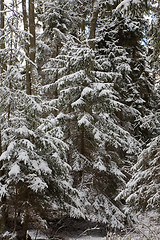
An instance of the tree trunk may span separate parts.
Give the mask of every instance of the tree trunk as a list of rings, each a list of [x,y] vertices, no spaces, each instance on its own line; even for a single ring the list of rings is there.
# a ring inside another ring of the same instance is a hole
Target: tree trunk
[[[0,128],[0,157],[2,153],[2,144],[1,131],[1,125]],[[1,123],[0,122],[0,124],[1,124]]]
[[[86,13],[83,12],[84,5],[83,7],[84,4],[82,2],[82,5],[80,9],[82,17],[80,24],[80,30],[84,35],[85,31],[85,23],[86,25],[85,21],[86,17]]]
[[[3,30],[5,25],[5,21],[4,12],[3,13],[4,9],[4,0],[1,0],[0,3],[0,8],[1,12],[0,17],[0,26],[2,33],[2,37],[0,36],[1,37],[0,44],[0,49],[5,49],[5,40],[3,36],[4,32],[4,30]],[[4,57],[2,57],[1,62],[1,70],[0,70],[2,74],[6,69],[6,65],[4,59]]]
[[[0,205],[1,209],[1,213],[0,226],[0,232],[3,232],[1,233],[5,232],[6,228],[7,230],[8,218],[8,210],[5,204],[6,204],[6,196],[3,196],[1,199]],[[1,128],[0,130],[0,156],[2,153],[2,145],[1,132]],[[5,172],[4,173],[4,169],[2,170],[0,170],[0,177],[4,176]],[[3,165],[3,161],[1,161],[0,164],[0,169],[1,169]],[[2,186],[4,183],[4,182],[2,179],[1,182]]]
[[[10,62],[9,60],[10,67],[13,63],[14,65],[13,60],[13,32],[11,29],[11,34],[10,49]],[[11,103],[9,103],[8,108],[8,123],[10,121],[11,107]],[[9,78],[9,89],[11,90],[12,89],[12,85],[11,78]],[[14,1],[13,3],[13,9],[12,9],[14,13]],[[13,18],[12,20],[12,26],[13,24]]]
[[[26,59],[26,93],[29,95],[31,95],[31,85],[30,70],[30,65],[28,61]],[[27,15],[26,4],[26,0],[22,0],[22,4],[23,18],[24,31],[27,33],[28,33],[29,26],[28,25]],[[26,56],[29,60],[29,51],[28,36],[26,36],[27,40],[26,38],[25,49]]]
[[[30,37],[30,43],[29,54],[31,63],[30,64],[30,71],[32,82],[32,90],[33,88],[33,84],[35,84],[36,75],[36,71],[34,63],[35,63],[36,49],[36,42],[35,25],[35,21],[34,4],[34,0],[29,0],[29,28],[31,36]]]
[[[1,199],[0,205],[1,209],[0,229],[0,232],[5,232],[7,224],[8,216],[8,212],[5,204],[6,202],[6,196],[3,196]],[[0,49],[3,50],[5,49],[5,40],[3,36],[4,34],[5,21],[4,12],[4,0],[1,0],[0,3],[0,11],[1,9],[0,18],[0,27],[2,35],[1,33],[0,38],[1,36],[0,43]],[[0,73],[3,73],[7,68],[3,55],[1,59]],[[0,129],[0,156],[2,153],[2,146],[1,131],[1,127]],[[2,170],[0,170],[0,176],[1,178],[4,174],[4,169]],[[3,165],[3,161],[1,161],[0,164],[0,169],[1,169]],[[4,183],[4,182],[2,179],[1,182],[2,186]]]
[[[81,136],[80,134],[81,144],[81,148],[80,153],[84,155],[85,153],[85,129],[84,124],[82,124],[81,129],[81,134],[80,132]]]
[[[29,221],[29,214],[28,210],[29,212],[28,207],[27,205],[26,209],[26,213],[25,218],[24,227],[25,239],[28,240],[28,234],[27,233]]]
[[[15,191],[16,196],[14,210],[14,233],[16,231],[17,225],[17,216],[18,202],[18,188],[16,183],[15,189],[16,193]]]
[[[89,41],[89,45],[93,50],[95,47],[95,33],[96,29],[97,21],[99,10],[99,0],[93,0],[92,4],[93,6],[92,15],[90,23],[90,28]]]

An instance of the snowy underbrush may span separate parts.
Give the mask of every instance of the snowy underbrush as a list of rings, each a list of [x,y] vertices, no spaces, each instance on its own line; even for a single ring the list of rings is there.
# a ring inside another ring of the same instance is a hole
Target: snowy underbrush
[[[82,236],[82,234],[76,238],[65,238],[68,240],[160,240],[160,216],[155,212],[149,212],[143,215],[137,215],[135,218],[135,223],[133,229],[127,230],[129,229],[124,230],[127,232],[122,235],[118,235],[114,233],[107,233],[107,236],[103,237],[89,236],[87,236],[87,232],[84,232],[84,236]]]
[[[120,238],[122,239],[125,240],[130,240],[128,239],[135,240],[160,240],[160,222],[159,224],[160,217],[158,213],[154,211],[150,212],[149,212],[143,215],[140,215],[136,216],[136,223],[134,226],[134,230],[126,234],[124,238]]]
[[[41,232],[38,232],[33,230],[28,232],[32,240],[160,240],[160,216],[157,212],[153,211],[147,213],[143,215],[139,215],[135,216],[135,223],[132,229],[125,229],[121,234],[111,233],[107,232],[106,236],[101,237],[103,236],[90,235],[90,233],[94,231],[92,230],[96,230],[100,229],[96,227],[91,228],[89,227],[84,231],[78,235],[76,231],[71,234],[75,236],[74,237],[70,237],[68,236],[72,233],[65,231],[64,233],[62,230],[61,234],[55,234],[54,236],[50,237],[45,234]],[[5,240],[17,240],[16,235],[8,232],[7,232],[3,234],[2,239]]]

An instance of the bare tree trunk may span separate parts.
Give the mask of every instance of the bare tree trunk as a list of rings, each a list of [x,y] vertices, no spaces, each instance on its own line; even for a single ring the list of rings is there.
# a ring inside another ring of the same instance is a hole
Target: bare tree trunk
[[[34,4],[34,0],[29,0],[29,28],[31,36],[30,37],[30,45],[29,54],[31,63],[30,66],[30,72],[32,81],[32,85],[35,84],[36,74],[36,70],[34,65],[35,61],[36,51],[36,42],[35,25],[35,21]]]
[[[31,85],[30,70],[30,65],[28,61],[26,59],[26,93],[29,95],[31,95]],[[26,0],[22,0],[22,4],[23,18],[24,31],[27,33],[28,33],[28,28],[29,30],[27,15],[26,4]],[[25,50],[26,56],[29,60],[29,46],[28,41],[26,41],[25,46]],[[27,39],[26,40],[28,40],[28,36],[26,36]]]
[[[0,157],[2,153],[2,142],[1,129],[1,125],[0,128]],[[3,161],[0,161],[0,177],[4,176],[3,175],[3,171],[1,169],[3,165]],[[1,123],[0,122],[0,124],[1,124]]]
[[[36,46],[35,30],[35,21],[34,6],[34,0],[29,0],[29,27],[31,36],[30,39],[30,58],[33,63],[35,62]]]
[[[4,195],[1,199],[0,203],[1,211],[0,227],[0,231],[1,233],[5,232],[6,228],[7,230],[8,220],[8,208],[6,206],[6,195]],[[1,128],[0,130],[0,156],[2,153],[2,145],[1,132]],[[5,173],[4,169],[2,170],[0,170],[0,177],[3,177]],[[0,164],[0,169],[1,169],[3,165],[3,161],[1,161]],[[1,184],[3,185],[4,184],[4,180],[1,180]]]
[[[86,25],[85,21],[86,17],[86,13],[83,12],[84,5],[83,7],[84,3],[83,2],[81,3],[82,5],[80,8],[81,13],[82,17],[80,24],[80,30],[84,35],[85,31],[85,23]]]
[[[84,155],[85,153],[85,129],[84,124],[82,124],[81,129],[81,133],[80,137],[81,141],[81,148],[80,153]]]
[[[94,42],[95,37],[95,33],[96,29],[97,21],[99,10],[99,0],[93,0],[92,4],[93,6],[92,15],[90,23],[90,28],[89,41],[89,45],[93,50],[95,47],[95,40]]]
[[[16,196],[15,202],[14,213],[14,233],[16,231],[17,225],[17,216],[18,202],[18,190],[17,183],[15,187],[16,193],[15,192]]]
[[[11,49],[10,52],[10,59],[9,64],[12,65],[13,64],[12,59],[13,61],[13,32],[11,29],[11,34],[10,49]],[[8,109],[8,123],[10,119],[11,109],[11,105],[9,102]],[[11,78],[9,78],[9,89],[11,90],[12,89],[12,85]],[[14,12],[14,1],[13,4],[13,9],[12,9]],[[12,26],[13,24],[13,18],[12,20]]]
[[[1,126],[0,127],[0,156],[2,153],[2,146],[1,131]],[[0,18],[0,26],[1,30],[3,26],[4,28],[4,22],[3,24],[2,23],[3,14],[1,11]],[[4,9],[4,5],[2,0],[1,0],[0,9],[0,10]],[[2,49],[2,45],[0,41],[0,49]],[[0,72],[4,71],[3,70],[2,65],[1,68]],[[0,176],[1,178],[1,173]],[[3,19],[3,23],[4,21]],[[1,124],[1,121],[0,123]]]
[[[0,17],[0,27],[2,31],[2,37],[0,41],[0,49],[5,49],[5,41],[3,35],[4,31],[3,31],[5,24],[4,9],[4,0],[1,0],[0,3],[0,8],[1,12]],[[3,58],[1,60],[1,73],[3,73],[6,69],[6,65]]]
[[[6,204],[5,206],[6,200],[6,196],[3,196],[0,203],[1,211],[1,215],[0,228],[0,232],[5,232],[5,230],[7,223],[8,216],[7,213]],[[0,3],[0,11],[1,9],[0,18],[0,27],[2,35],[0,37],[1,37],[0,44],[0,49],[5,49],[5,43],[3,35],[4,33],[5,20],[4,13],[4,0],[1,0]],[[6,69],[6,65],[4,61],[4,57],[2,56],[1,60],[0,73],[3,73]],[[2,153],[2,146],[1,131],[1,127],[0,129],[0,156]],[[0,176],[1,178],[4,174],[4,169],[2,170],[0,170]],[[1,161],[0,164],[0,169],[1,169],[3,165],[3,161]],[[1,180],[1,184],[4,184],[4,182],[5,181]]]
[[[27,204],[26,208],[25,217],[24,230],[25,235],[23,236],[25,236],[25,240],[28,240],[28,234],[27,233],[29,221],[29,207]]]
[[[0,157],[2,153],[2,144],[1,131],[1,125],[0,127]],[[0,123],[1,124],[1,121]],[[0,165],[0,167],[1,167],[1,166]]]

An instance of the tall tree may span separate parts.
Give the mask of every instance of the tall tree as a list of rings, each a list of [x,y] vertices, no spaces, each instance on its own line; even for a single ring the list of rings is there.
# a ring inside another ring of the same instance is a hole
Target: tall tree
[[[154,74],[152,78],[154,81],[154,88],[152,88],[152,95],[150,94],[148,98],[148,96],[142,95],[144,99],[149,107],[148,111],[139,119],[139,126],[142,132],[145,137],[144,148],[138,157],[138,162],[132,167],[133,175],[127,184],[125,189],[119,194],[118,198],[125,198],[129,207],[129,211],[135,211],[139,213],[154,210],[159,214],[159,202],[160,198],[159,189],[160,184],[158,175],[160,162],[159,153],[160,116],[159,113],[159,82],[155,83],[158,75],[159,57],[158,43],[159,35],[157,30],[159,27],[159,15],[158,13],[159,5],[157,5],[156,8],[152,8],[156,13],[157,18],[154,22],[152,30],[153,30],[151,40],[151,46],[149,45],[151,51],[151,55],[149,59],[153,60],[152,61],[152,72],[150,72],[150,75]],[[143,94],[143,87],[141,87],[141,93]],[[156,4],[160,1],[155,1]],[[150,104],[148,104],[150,100]]]
[[[54,109],[46,99],[42,100],[40,89],[37,85],[36,95],[30,93],[30,85],[27,92],[25,88],[26,75],[21,64],[25,59],[31,64],[36,64],[27,58],[23,51],[28,40],[28,32],[16,28],[15,21],[21,19],[21,13],[14,8],[6,20],[7,24],[5,30],[6,41],[6,45],[9,49],[7,54],[7,72],[2,79],[0,89],[0,110],[2,115],[1,122],[1,134],[2,150],[0,158],[1,165],[0,168],[1,173],[6,172],[1,176],[0,189],[0,194],[1,200],[6,199],[2,203],[1,209],[5,209],[7,214],[7,222],[4,223],[5,229],[13,232],[17,234],[17,238],[26,240],[28,227],[30,222],[34,223],[34,227],[38,229],[45,229],[47,225],[45,219],[51,217],[51,213],[57,217],[64,211],[68,214],[72,211],[76,211],[78,192],[70,185],[70,166],[67,162],[67,145],[62,140],[63,133],[60,128],[56,125],[56,119],[53,118],[52,112]],[[8,115],[8,103],[10,111]]]
[[[31,82],[30,67],[29,68],[30,64],[29,60],[28,60],[30,56],[29,55],[29,44],[27,40],[26,42],[25,43],[25,47],[26,59],[27,57],[26,62],[26,92],[27,94],[31,94]],[[27,35],[28,33],[28,28],[29,30],[28,21],[27,13],[26,4],[26,0],[22,0],[22,4],[23,18],[24,31],[25,31]],[[29,36],[26,36],[26,37],[28,40]]]
[[[4,15],[5,16],[4,1],[5,0],[2,0],[0,4],[0,34],[1,38],[0,43],[0,49],[3,49],[4,51],[5,47],[5,40],[3,36],[4,34],[5,19]],[[5,58],[5,54],[3,50],[2,53],[2,54],[0,58],[1,58],[1,73],[6,70]]]
[[[123,228],[126,221],[126,216],[122,210],[120,201],[114,198],[130,177],[131,172],[130,168],[137,159],[137,155],[149,137],[154,137],[150,145],[141,154],[135,167],[139,175],[134,175],[131,181],[138,176],[142,188],[136,185],[138,189],[144,190],[143,183],[146,179],[145,171],[149,174],[151,182],[147,182],[151,188],[153,179],[159,188],[159,183],[154,176],[159,160],[159,138],[147,124],[148,117],[153,119],[153,115],[151,102],[153,83],[148,64],[145,48],[142,44],[145,23],[138,15],[146,8],[146,1],[120,1],[88,0],[80,1],[48,0],[35,2],[22,0],[22,15],[15,6],[15,0],[10,8],[12,12],[3,27],[2,42],[8,50],[1,47],[7,68],[1,71],[0,99],[1,123],[1,135],[0,162],[1,180],[0,187],[1,199],[5,199],[2,206],[6,210],[8,221],[6,228],[16,232],[19,239],[26,239],[27,231],[31,221],[35,229],[43,229],[47,227],[47,221],[64,216],[80,217],[99,222],[104,222],[112,227]],[[149,192],[148,197],[157,204],[158,196]],[[41,33],[36,32],[35,22],[41,25]],[[24,29],[18,28],[17,21],[23,21]],[[148,166],[146,170],[145,161],[147,152],[149,153]],[[134,190],[130,188],[129,193],[133,199]],[[154,126],[156,130],[159,117],[157,117]],[[159,112],[155,110],[155,117]],[[41,79],[37,84],[37,78]],[[139,178],[142,172],[143,178]],[[124,17],[127,12],[128,18]]]
[[[92,212],[97,219],[97,212],[96,204],[108,203],[111,208],[120,205],[113,200],[118,188],[122,187],[125,181],[126,177],[130,177],[130,172],[125,168],[129,168],[137,158],[137,154],[140,150],[141,144],[138,140],[142,140],[137,136],[140,132],[135,132],[135,127],[138,117],[143,116],[150,106],[148,95],[152,93],[152,82],[147,71],[147,64],[144,57],[141,53],[142,49],[141,41],[142,36],[136,27],[142,25],[139,20],[130,18],[126,20],[121,16],[117,17],[110,14],[106,16],[101,7],[106,3],[103,1],[93,1],[93,9],[92,13],[87,12],[86,19],[92,16],[89,20],[90,24],[90,40],[87,39],[87,34],[80,38],[76,38],[72,31],[70,24],[64,24],[64,13],[68,12],[65,4],[61,13],[58,8],[60,1],[49,7],[42,16],[45,20],[43,39],[46,32],[50,40],[46,39],[46,45],[40,45],[49,53],[47,56],[48,60],[43,67],[43,77],[44,89],[50,99],[54,97],[51,104],[56,104],[57,108],[57,120],[64,133],[64,140],[69,144],[70,148],[68,155],[68,160],[74,169],[72,173],[74,186],[83,192],[88,205],[83,210],[90,219],[89,205],[95,206]],[[118,6],[119,2],[107,2],[106,7],[112,10]],[[99,214],[99,221],[107,221],[102,212],[105,212],[104,208]],[[58,46],[59,51],[53,52],[51,46]],[[67,15],[68,22],[74,24],[74,18],[70,19]],[[94,44],[88,48],[86,42]],[[87,185],[92,190],[87,193]],[[106,183],[101,181],[102,177],[106,179]],[[126,41],[128,36],[133,41]],[[54,8],[60,14],[55,14]],[[118,12],[122,5],[115,10]],[[90,178],[90,184],[86,181]],[[111,212],[109,212],[109,218],[111,218]],[[95,37],[98,36],[97,44]],[[41,58],[46,55],[40,54]],[[141,51],[137,50],[141,46]],[[62,22],[58,17],[61,16]],[[83,8],[78,11],[84,11]],[[100,17],[98,20],[98,11]],[[112,185],[109,179],[112,179]],[[111,185],[113,191],[110,190]],[[145,90],[142,94],[142,89]],[[66,30],[68,26],[68,33]]]
[[[149,129],[154,137],[151,139],[145,148],[141,153],[138,158],[137,162],[133,168],[133,176],[127,184],[125,189],[119,194],[118,198],[122,198],[125,199],[129,207],[128,210],[131,211],[135,211],[139,213],[154,210],[159,214],[160,204],[159,205],[160,199],[159,189],[160,187],[159,175],[160,169],[160,141],[159,137],[160,131],[159,132],[160,126],[160,117],[159,110],[143,118],[142,128],[146,128]]]
[[[32,85],[35,84],[36,76],[35,58],[36,56],[36,41],[35,24],[35,13],[34,0],[29,0],[29,23],[30,39],[29,55],[30,59],[30,72],[32,81]],[[25,9],[24,10],[25,12]]]
[[[95,36],[97,35],[95,35],[97,23],[98,16],[99,10],[99,0],[93,0],[92,3],[92,16],[90,22],[90,27],[89,40],[89,44],[92,49],[94,49],[95,45]]]
[[[89,218],[93,215],[95,220],[100,221],[108,222],[107,217],[110,219],[112,227],[112,212],[107,205],[121,217],[121,223],[114,215],[115,226],[120,228],[125,217],[121,211],[117,209],[118,203],[113,202],[118,188],[124,184],[125,175],[120,170],[120,165],[123,165],[123,154],[127,151],[131,154],[139,148],[139,144],[134,137],[131,136],[129,132],[123,129],[116,115],[117,112],[125,111],[125,106],[118,101],[116,92],[113,88],[113,79],[117,77],[117,73],[108,67],[110,66],[108,55],[102,57],[97,54],[87,46],[85,42],[80,44],[76,44],[73,37],[72,42],[68,41],[62,48],[60,53],[56,58],[52,58],[43,66],[47,79],[51,81],[43,88],[50,91],[56,87],[58,91],[57,97],[54,101],[57,105],[59,113],[57,119],[64,132],[64,138],[68,143],[70,147],[68,155],[68,161],[73,167],[73,185],[83,192],[84,197],[83,202],[87,201],[89,205],[83,206],[83,210]],[[120,49],[115,46],[114,52]],[[102,204],[104,208],[97,209]],[[92,214],[89,210],[92,204]],[[108,215],[105,218],[104,211]],[[123,63],[119,61],[119,66]],[[102,178],[107,180],[102,182]],[[113,52],[112,47],[109,51]]]

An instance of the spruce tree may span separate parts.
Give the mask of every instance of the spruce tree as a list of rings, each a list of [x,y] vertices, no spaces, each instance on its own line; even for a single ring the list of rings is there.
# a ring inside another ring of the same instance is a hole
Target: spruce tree
[[[145,97],[144,99],[149,107],[147,112],[145,111],[143,115],[139,119],[139,128],[145,137],[145,140],[142,151],[138,157],[138,161],[132,168],[134,174],[130,180],[127,184],[125,189],[121,192],[118,198],[125,198],[128,205],[128,211],[135,211],[139,213],[146,212],[151,210],[155,210],[159,215],[159,175],[159,163],[160,165],[159,152],[160,117],[159,114],[159,81],[157,81],[158,71],[157,67],[159,64],[157,47],[158,33],[155,29],[158,25],[158,17],[153,26],[154,31],[152,33],[151,42],[150,40],[151,46],[149,45],[150,51],[154,45],[154,47],[150,57],[152,68],[152,73],[150,70],[150,75],[154,81],[154,87],[151,92],[147,102]],[[142,89],[141,91],[142,95],[143,93]]]
[[[102,214],[106,210],[99,211],[97,207],[108,203],[111,207],[116,207],[120,204],[113,201],[118,189],[122,187],[126,180],[130,175],[130,171],[127,170],[136,160],[141,147],[141,135],[139,127],[135,134],[135,128],[138,119],[144,115],[150,107],[148,95],[152,93],[152,82],[150,78],[145,57],[141,53],[144,49],[140,43],[143,37],[138,27],[143,25],[137,18],[126,20],[121,16],[113,16],[111,12],[107,17],[102,10],[105,3],[100,1],[98,8],[94,8],[95,1],[93,5],[93,12],[87,13],[86,18],[94,15],[94,10],[100,11],[94,23],[98,28],[93,43],[97,42],[95,52],[93,46],[88,46],[85,34],[80,39],[78,34],[74,35],[70,24],[67,26],[68,32],[63,29],[58,16],[51,12],[57,7],[55,5],[48,9],[48,12],[40,15],[45,18],[44,32],[41,37],[44,38],[44,33],[48,33],[49,40],[42,47],[48,51],[47,59],[47,63],[43,65],[42,75],[44,87],[44,91],[48,92],[48,96],[57,107],[55,113],[59,126],[63,129],[64,135],[64,140],[69,144],[68,161],[73,166],[72,174],[74,186],[84,193],[85,198],[88,204],[83,210],[90,220],[90,205],[94,206],[92,213],[94,220],[103,221],[107,221],[112,218],[112,212],[106,213],[106,217]],[[105,7],[112,9],[117,7],[117,3],[112,4],[108,3]],[[59,46],[58,51],[53,52],[51,46]],[[92,194],[88,195],[86,189],[90,187]],[[120,227],[121,223],[117,220],[116,224]],[[61,11],[61,18],[63,19],[63,11]],[[133,40],[128,42],[128,36]],[[87,28],[87,20],[85,19],[85,25]],[[74,18],[71,19],[74,27]],[[145,89],[145,93],[142,93],[142,89]],[[48,18],[48,13],[52,14]],[[54,18],[54,23],[50,18]],[[102,178],[107,180],[102,182]],[[87,179],[91,180],[87,184]],[[119,7],[115,10],[118,12]],[[108,180],[111,179],[112,183]]]
[[[118,208],[118,203],[113,202],[119,187],[123,187],[125,176],[120,170],[124,160],[122,155],[126,152],[133,154],[134,150],[139,148],[139,144],[134,137],[131,136],[130,133],[121,127],[120,121],[117,116],[117,112],[121,112],[125,107],[123,103],[120,103],[112,81],[117,77],[117,73],[112,71],[107,55],[102,57],[98,55],[83,42],[77,45],[74,40],[65,43],[60,53],[56,58],[52,58],[44,65],[43,70],[51,81],[43,88],[49,91],[53,89],[57,89],[57,95],[53,102],[57,102],[58,113],[57,118],[64,132],[64,137],[70,147],[68,158],[69,163],[73,166],[73,186],[77,187],[85,196],[84,200],[89,204],[83,209],[90,220],[93,215],[92,220],[111,223],[112,227],[115,219],[115,226],[119,228],[123,225],[118,218],[124,219],[125,217]],[[102,210],[98,209],[101,204],[105,206]],[[94,207],[90,213],[90,205]],[[106,179],[105,183],[102,179]],[[113,212],[108,209],[111,208]],[[111,215],[115,212],[115,215]]]
[[[154,99],[158,104],[158,98],[153,99],[153,79],[149,66],[146,45],[141,43],[145,37],[146,25],[142,16],[147,7],[147,1],[114,1],[94,0],[76,1],[48,0],[35,2],[30,0],[26,7],[28,1],[22,0],[22,14],[13,0],[6,10],[11,10],[10,17],[6,16],[6,21],[4,21],[4,4],[1,0],[1,22],[0,57],[1,63],[0,107],[1,119],[0,150],[0,184],[2,232],[2,226],[8,230],[15,231],[20,239],[25,238],[32,221],[34,229],[44,229],[48,226],[48,222],[66,216],[91,220],[105,223],[112,228],[123,228],[126,222],[126,217],[119,199],[115,197],[131,176],[132,172],[131,167],[136,161],[139,153],[138,161],[133,169],[135,173],[120,196],[124,196],[131,205],[133,201],[136,210],[143,206],[143,210],[159,207],[159,196],[156,190],[159,186],[158,178],[159,156],[159,113],[158,108],[153,111]],[[141,193],[145,193],[147,198],[142,200]],[[138,200],[134,197],[136,193],[140,194]],[[138,179],[135,186],[133,186],[134,179]],[[23,22],[23,30],[18,25]],[[146,190],[145,182],[147,182],[148,190]]]
[[[3,232],[8,230],[13,232],[17,232],[17,236],[21,239],[26,239],[28,229],[32,221],[34,228],[44,230],[47,226],[45,219],[52,215],[57,216],[61,215],[61,212],[67,212],[72,208],[74,209],[77,204],[77,191],[71,187],[69,173],[70,167],[67,161],[67,145],[62,140],[63,133],[56,124],[56,119],[52,118],[48,113],[54,110],[48,101],[43,99],[41,94],[40,87],[36,86],[36,95],[25,89],[30,86],[26,85],[27,78],[20,61],[25,59],[35,66],[33,59],[29,59],[24,54],[23,49],[26,45],[28,38],[26,31],[20,30],[14,25],[13,19],[19,21],[22,15],[12,9],[11,17],[6,16],[6,26],[4,30],[4,37],[8,51],[6,64],[7,68],[5,72],[1,72],[0,99],[1,125],[1,154],[0,158],[1,166],[1,179],[0,183],[1,209],[1,231],[4,226]],[[34,77],[32,74],[32,83]],[[8,33],[8,38],[5,37]]]
[[[159,147],[160,141],[159,143],[160,125],[160,116],[159,111],[153,112],[149,115],[144,117],[142,120],[143,121],[141,127],[146,129],[147,128],[150,133],[150,138],[149,142],[139,156],[137,163],[133,167],[133,173],[134,173],[132,177],[127,184],[125,189],[119,194],[118,198],[122,198],[126,199],[126,203],[128,204],[128,211],[135,211],[139,213],[155,210],[159,215],[159,211],[160,207],[159,204],[160,196],[159,191],[160,183],[159,178],[160,154]]]

